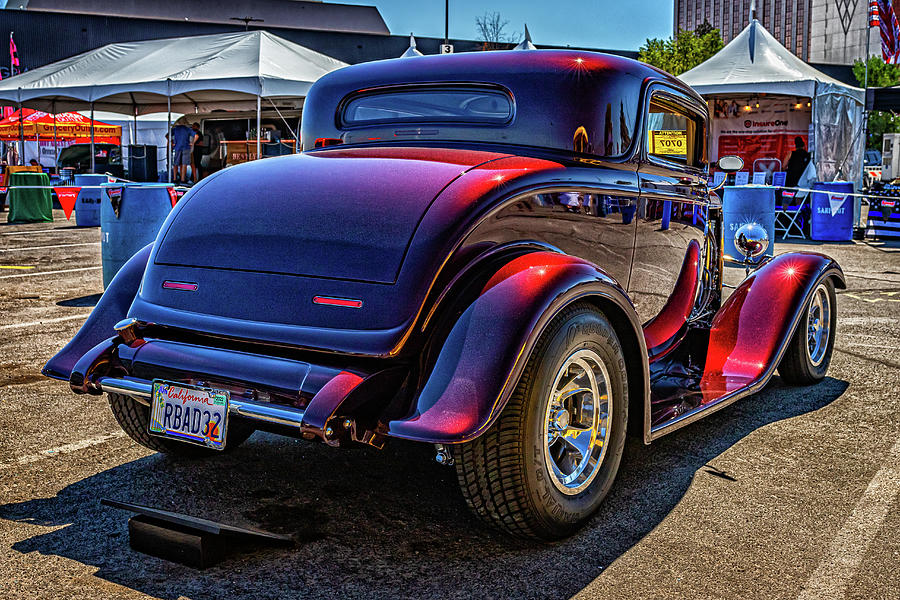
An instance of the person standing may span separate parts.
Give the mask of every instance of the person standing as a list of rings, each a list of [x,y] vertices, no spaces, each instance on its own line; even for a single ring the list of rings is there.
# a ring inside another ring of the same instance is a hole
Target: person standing
[[[207,144],[205,144],[198,123],[194,123],[190,126],[194,134],[192,145],[192,171],[194,183],[198,183],[202,175],[202,159],[207,150]]]
[[[192,143],[196,135],[193,130],[182,122],[178,122],[172,129],[173,171],[175,183],[188,183],[187,178],[187,167],[191,162],[191,157]]]
[[[15,142],[7,143],[6,163],[11,166],[19,165],[19,158],[17,146]]]
[[[795,187],[798,183],[811,159],[810,153],[806,150],[804,140],[800,135],[795,138],[795,149],[792,151],[786,166],[786,172],[785,183],[786,187]]]

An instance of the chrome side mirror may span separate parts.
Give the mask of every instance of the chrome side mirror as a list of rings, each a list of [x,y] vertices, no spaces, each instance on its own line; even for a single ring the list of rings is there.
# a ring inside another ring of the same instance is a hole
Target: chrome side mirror
[[[726,174],[739,171],[743,168],[744,163],[743,159],[737,156],[728,155],[721,158],[717,161],[716,166],[718,170]],[[717,191],[726,185],[727,178],[723,177],[719,183],[710,188],[710,191]]]
[[[735,232],[734,241],[735,246],[744,256],[744,262],[746,266],[746,273],[749,274],[750,266],[758,262],[756,259],[765,253],[769,246],[769,238],[766,229],[757,223],[751,222],[742,226]]]
[[[737,156],[728,155],[720,158],[717,163],[717,168],[721,171],[728,173],[741,171],[744,165],[743,159]]]

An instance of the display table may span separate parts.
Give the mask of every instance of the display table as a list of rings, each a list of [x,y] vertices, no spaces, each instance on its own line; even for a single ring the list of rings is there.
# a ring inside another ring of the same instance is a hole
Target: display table
[[[8,201],[9,209],[7,221],[11,223],[52,222],[52,197],[49,185],[50,184],[48,175],[44,173],[24,172],[18,172],[10,174],[9,183]],[[36,189],[29,187],[23,189],[18,186],[47,186],[43,189]]]
[[[259,159],[256,153],[256,139],[251,140],[235,141],[227,141],[221,142],[225,145],[226,151],[225,165],[229,166]],[[262,157],[276,156],[283,155],[292,154],[296,152],[296,140],[289,139],[275,142],[270,142],[262,140],[260,146]]]

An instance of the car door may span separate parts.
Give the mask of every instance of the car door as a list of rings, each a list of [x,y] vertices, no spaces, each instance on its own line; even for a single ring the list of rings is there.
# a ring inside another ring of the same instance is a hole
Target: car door
[[[629,290],[637,311],[645,325],[645,334],[652,359],[655,345],[671,345],[691,314],[702,283],[701,266],[705,242],[709,197],[707,189],[706,107],[681,91],[662,85],[655,85],[648,90],[644,104],[641,159],[638,170],[639,192],[635,246]]]

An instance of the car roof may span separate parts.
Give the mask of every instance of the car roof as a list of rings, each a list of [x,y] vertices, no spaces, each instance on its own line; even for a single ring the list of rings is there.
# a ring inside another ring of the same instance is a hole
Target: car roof
[[[484,141],[572,150],[574,133],[581,128],[586,133],[595,154],[607,156],[624,154],[623,145],[633,139],[641,105],[642,90],[649,81],[663,81],[705,107],[705,102],[690,87],[671,75],[644,63],[623,57],[579,50],[513,50],[413,57],[370,62],[347,67],[325,75],[314,84],[305,101],[301,136],[304,149],[312,149],[319,138],[348,140],[347,127],[341,125],[337,112],[348,96],[391,86],[457,84],[463,83],[501,87],[508,90],[515,102],[515,119],[499,134],[497,127],[468,127],[462,130],[447,126],[441,128],[439,137]]]

